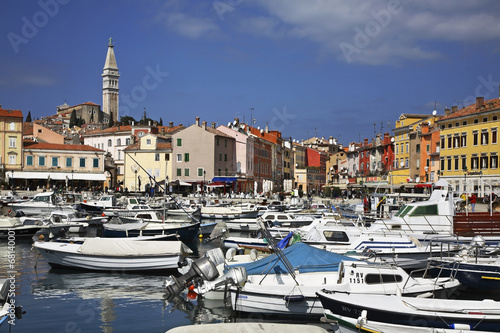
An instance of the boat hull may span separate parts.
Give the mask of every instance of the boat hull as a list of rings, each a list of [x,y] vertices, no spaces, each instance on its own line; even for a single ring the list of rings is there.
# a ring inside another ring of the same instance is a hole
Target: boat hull
[[[126,230],[116,230],[107,228],[105,224],[102,237],[132,237],[145,236],[168,235],[172,235],[171,239],[179,240],[185,242],[190,242],[198,236],[200,228],[200,223],[188,224],[176,227],[167,225],[168,223],[163,224],[161,223],[150,223],[146,228]]]
[[[330,311],[335,314],[352,318],[357,318],[361,316],[364,310],[366,310],[366,319],[371,321],[388,323],[397,325],[429,327],[445,329],[450,328],[450,324],[460,325],[464,327],[472,327],[477,330],[496,332],[500,332],[500,312],[495,308],[499,303],[491,301],[482,301],[485,309],[495,309],[499,314],[484,314],[481,310],[477,309],[464,313],[460,311],[452,312],[447,310],[454,307],[452,302],[467,302],[465,301],[432,299],[432,302],[437,302],[442,311],[427,311],[416,310],[403,301],[400,301],[401,297],[395,296],[350,295],[346,293],[330,293],[322,291],[317,293],[324,309]]]

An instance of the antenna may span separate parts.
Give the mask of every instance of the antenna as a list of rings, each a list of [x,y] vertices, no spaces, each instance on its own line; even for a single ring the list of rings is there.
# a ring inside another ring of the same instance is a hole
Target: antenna
[[[251,110],[251,125],[253,126],[255,124],[255,120],[253,116],[253,113],[254,109],[255,108],[251,107],[248,109]]]

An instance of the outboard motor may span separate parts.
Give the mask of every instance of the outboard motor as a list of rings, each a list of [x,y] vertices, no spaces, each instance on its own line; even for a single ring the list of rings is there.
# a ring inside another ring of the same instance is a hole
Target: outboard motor
[[[187,273],[178,278],[171,276],[166,279],[165,284],[167,294],[173,295],[177,295],[183,290],[190,284],[203,281],[210,281],[216,279],[219,275],[216,265],[207,257],[202,257],[194,261],[193,261],[190,268]]]

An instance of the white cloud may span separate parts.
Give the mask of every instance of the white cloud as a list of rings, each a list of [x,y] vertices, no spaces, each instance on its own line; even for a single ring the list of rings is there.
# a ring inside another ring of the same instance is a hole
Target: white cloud
[[[396,63],[407,60],[424,60],[435,59],[443,56],[441,48],[433,49],[429,42],[439,45],[439,42],[482,42],[500,39],[500,22],[497,18],[500,8],[500,3],[487,0],[473,2],[464,0],[445,0],[437,2],[424,1],[412,2],[403,0],[371,1],[352,0],[346,1],[313,0],[307,1],[281,0],[267,1],[263,0],[259,3],[270,17],[249,18],[242,24],[242,28],[254,34],[265,36],[308,39],[317,43],[340,60],[370,64]],[[356,52],[347,57],[340,44],[353,46]]]

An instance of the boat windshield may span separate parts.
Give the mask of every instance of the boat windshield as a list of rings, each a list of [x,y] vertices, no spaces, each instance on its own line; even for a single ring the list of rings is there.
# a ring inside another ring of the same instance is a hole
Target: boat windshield
[[[49,195],[45,195],[41,196],[35,196],[33,199],[33,201],[38,202],[51,202],[51,196]]]
[[[423,205],[425,206],[420,206],[416,207],[414,211],[409,215],[413,216],[419,216],[424,215],[428,216],[435,215],[433,216],[438,215],[438,205]]]
[[[414,206],[404,205],[400,208],[400,210],[394,215],[397,217],[403,218],[413,207]]]

